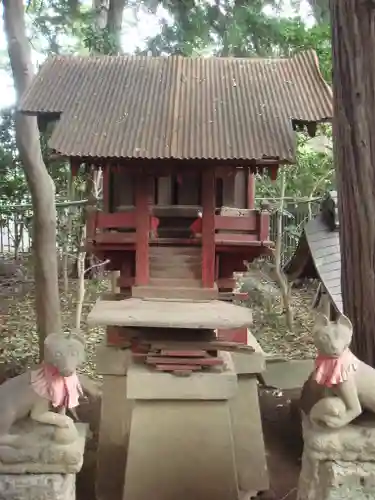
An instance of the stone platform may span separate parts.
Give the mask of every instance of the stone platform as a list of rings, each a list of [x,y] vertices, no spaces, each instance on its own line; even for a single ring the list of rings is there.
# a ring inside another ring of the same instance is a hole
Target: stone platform
[[[218,300],[198,301],[162,299],[150,299],[128,298],[121,300],[98,300],[89,314],[87,319],[88,325],[166,328],[209,329],[231,329],[252,326],[252,314],[250,309]]]
[[[302,467],[298,490],[298,500],[375,500],[375,419],[371,417],[364,417],[352,424],[336,431],[314,427],[308,420],[305,414],[303,417],[304,451],[302,461]]]
[[[18,437],[13,446],[0,445],[0,500],[75,500],[75,487],[76,475],[82,467],[87,428],[86,424],[76,424],[79,436],[75,443],[67,445],[57,444],[53,439],[55,427],[46,425],[42,425],[28,419],[18,423],[12,427],[11,434]]]

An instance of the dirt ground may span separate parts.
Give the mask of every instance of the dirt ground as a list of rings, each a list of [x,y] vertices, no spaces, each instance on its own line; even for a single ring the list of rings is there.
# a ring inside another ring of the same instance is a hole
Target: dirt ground
[[[271,484],[270,496],[266,500],[295,500],[297,484],[300,469],[301,443],[298,421],[291,416],[290,401],[298,396],[299,390],[279,391],[266,390],[260,389],[260,400],[269,471]],[[95,500],[95,471],[97,435],[100,412],[100,402],[82,404],[79,410],[79,415],[82,420],[90,423],[94,438],[88,442],[84,466],[77,479],[77,500]]]

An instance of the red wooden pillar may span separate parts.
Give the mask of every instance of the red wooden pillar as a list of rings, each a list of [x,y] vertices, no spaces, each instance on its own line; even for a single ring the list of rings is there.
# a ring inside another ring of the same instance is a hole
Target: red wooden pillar
[[[247,181],[247,208],[249,209],[253,209],[255,205],[255,174],[249,169],[248,168]]]
[[[213,288],[215,281],[215,171],[213,167],[203,168],[202,179],[202,286],[205,288]]]
[[[137,174],[135,181],[135,200],[136,222],[136,252],[135,261],[136,265],[135,274],[135,285],[148,285],[149,281],[149,241],[150,219],[150,215],[151,179],[146,175]]]

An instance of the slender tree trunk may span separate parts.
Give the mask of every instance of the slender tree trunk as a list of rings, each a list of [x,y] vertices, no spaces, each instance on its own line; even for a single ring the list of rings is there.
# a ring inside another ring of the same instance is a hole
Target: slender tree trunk
[[[345,314],[349,315],[354,327],[353,351],[360,359],[375,367],[375,171],[375,62],[373,54],[375,43],[375,5],[374,1],[348,0],[331,0],[332,39],[333,43],[334,130],[334,150],[339,198],[340,238],[342,261],[342,289]]]
[[[58,273],[56,243],[56,217],[54,184],[45,167],[41,152],[38,127],[36,118],[17,113],[16,118],[16,140],[26,176],[31,193],[34,216],[33,244],[35,261],[35,276],[36,298],[37,325],[42,346],[45,336],[52,332],[59,332],[61,328],[59,295],[58,290]],[[3,0],[3,7],[4,27],[7,39],[8,49],[15,87],[18,100],[33,78],[30,48],[26,33],[24,14],[24,0]]]

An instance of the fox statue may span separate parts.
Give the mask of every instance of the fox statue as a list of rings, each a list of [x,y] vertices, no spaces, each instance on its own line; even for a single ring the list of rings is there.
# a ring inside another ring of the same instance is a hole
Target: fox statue
[[[315,369],[303,388],[301,401],[308,399],[305,395],[313,392],[313,385],[318,386],[324,391],[319,394],[323,397],[313,404],[309,412],[309,418],[315,424],[335,429],[346,426],[361,414],[364,409],[375,413],[375,369],[359,360],[350,350],[353,328],[349,319],[342,314],[336,322],[332,322],[324,315],[318,314],[313,329],[313,339],[318,352],[315,364]]]
[[[82,391],[76,370],[85,359],[85,347],[83,338],[77,333],[61,334],[53,333],[46,337],[44,345],[44,361],[34,369],[8,380],[0,385],[0,445],[19,447],[23,445],[18,436],[9,433],[13,424],[17,421],[26,417],[42,424],[48,424],[56,427],[55,440],[67,444],[73,442],[78,436],[77,430],[72,419],[65,414],[66,409],[72,409],[78,406],[78,399]],[[58,412],[51,411],[53,406]]]

